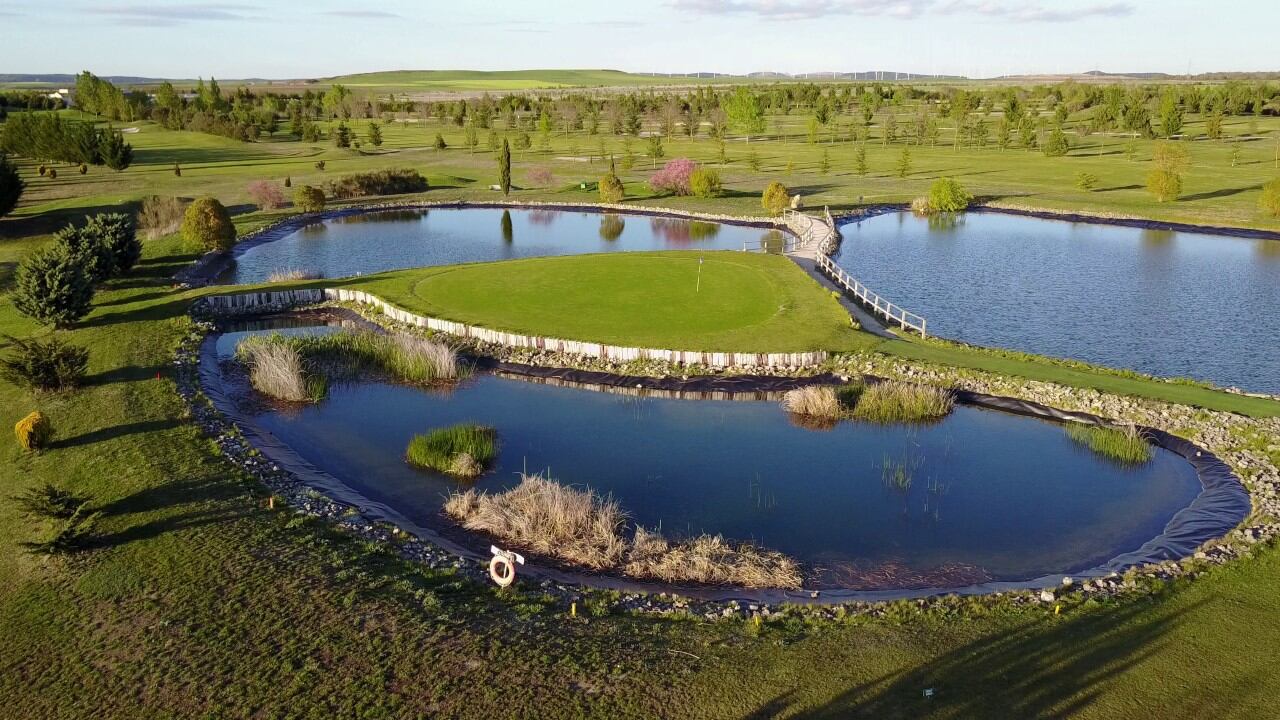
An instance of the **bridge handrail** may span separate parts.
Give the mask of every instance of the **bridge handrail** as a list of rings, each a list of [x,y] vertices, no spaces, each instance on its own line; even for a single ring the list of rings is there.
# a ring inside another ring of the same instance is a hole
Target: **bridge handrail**
[[[866,306],[876,314],[888,320],[898,323],[901,327],[919,332],[922,337],[927,337],[927,322],[924,317],[909,311],[883,298],[850,275],[826,255],[819,252],[816,257],[817,266],[828,274],[835,282],[848,290]]]

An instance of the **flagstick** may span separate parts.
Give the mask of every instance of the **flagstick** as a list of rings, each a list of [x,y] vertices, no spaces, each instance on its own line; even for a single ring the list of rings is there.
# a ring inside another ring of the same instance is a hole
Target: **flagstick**
[[[702,256],[700,255],[698,267],[697,277],[696,292],[700,294],[700,277],[703,260]]]

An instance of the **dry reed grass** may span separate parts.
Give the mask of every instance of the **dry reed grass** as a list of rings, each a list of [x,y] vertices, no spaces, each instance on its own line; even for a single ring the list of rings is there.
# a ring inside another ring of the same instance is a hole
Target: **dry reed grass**
[[[795,588],[800,586],[802,579],[797,563],[786,555],[747,544],[733,545],[719,535],[703,535],[673,544],[659,534],[637,527],[623,570],[627,575],[676,583],[687,582],[710,584],[730,584],[751,587],[772,587]]]
[[[807,386],[790,390],[785,393],[781,402],[782,408],[787,412],[797,415],[827,418],[837,418],[841,416],[841,408],[835,388],[828,386]]]
[[[237,348],[250,370],[250,382],[255,389],[273,398],[294,402],[316,401],[314,382],[308,382],[305,361],[295,345],[282,342],[244,342]]]
[[[310,270],[290,268],[273,271],[267,276],[267,282],[274,283],[298,281],[322,279],[324,276],[322,272],[315,270]]]

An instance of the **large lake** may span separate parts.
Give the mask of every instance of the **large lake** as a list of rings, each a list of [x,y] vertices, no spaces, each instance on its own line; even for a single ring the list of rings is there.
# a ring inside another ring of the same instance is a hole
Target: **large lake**
[[[1074,359],[1165,376],[1190,377],[1259,392],[1280,393],[1280,241],[1048,220],[988,212],[972,212],[956,216],[951,224],[898,212],[840,226],[845,240],[836,261],[860,280],[892,301],[927,318],[930,333],[967,342]]]

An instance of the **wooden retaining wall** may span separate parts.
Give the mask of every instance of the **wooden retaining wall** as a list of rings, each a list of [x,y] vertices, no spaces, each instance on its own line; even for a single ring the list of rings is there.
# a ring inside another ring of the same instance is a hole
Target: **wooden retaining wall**
[[[418,315],[397,307],[374,295],[363,291],[340,288],[315,288],[209,296],[203,300],[210,311],[220,314],[247,314],[317,304],[330,301],[353,302],[378,308],[383,314],[399,322],[453,335],[511,348],[532,349],[583,356],[616,362],[654,360],[677,364],[722,368],[737,367],[803,368],[817,365],[826,361],[830,355],[825,351],[782,353],[754,353],[699,351],[628,347],[507,332],[438,318]]]

